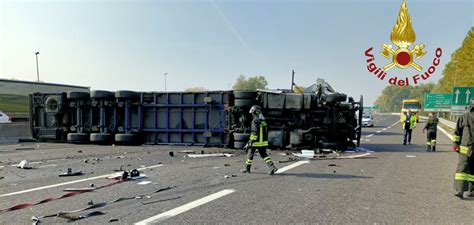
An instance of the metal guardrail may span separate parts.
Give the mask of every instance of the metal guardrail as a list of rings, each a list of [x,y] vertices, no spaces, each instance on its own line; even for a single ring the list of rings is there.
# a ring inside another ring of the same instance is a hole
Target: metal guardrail
[[[441,123],[446,126],[450,128],[455,129],[456,125],[456,122],[454,122],[447,120],[443,118],[438,118],[440,122]],[[421,119],[428,119],[428,117],[424,116],[420,116]]]

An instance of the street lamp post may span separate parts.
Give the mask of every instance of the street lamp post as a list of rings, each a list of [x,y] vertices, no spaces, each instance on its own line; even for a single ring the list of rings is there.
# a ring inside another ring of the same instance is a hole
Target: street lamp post
[[[164,73],[164,79],[165,89],[165,93],[167,91],[167,87],[166,78],[168,74],[169,73]]]
[[[40,53],[39,52],[35,52],[36,60],[37,74],[37,82],[40,82],[39,75],[39,69],[38,60],[38,56]]]

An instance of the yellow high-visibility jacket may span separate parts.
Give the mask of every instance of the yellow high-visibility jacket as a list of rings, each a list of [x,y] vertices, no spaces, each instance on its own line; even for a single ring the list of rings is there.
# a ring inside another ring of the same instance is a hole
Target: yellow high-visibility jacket
[[[410,127],[409,129],[414,129],[416,126],[416,116],[412,115],[411,114],[409,119]],[[403,114],[402,113],[400,120],[400,121],[402,124],[402,128],[405,129],[405,126],[407,122],[406,119],[407,121],[407,115]]]

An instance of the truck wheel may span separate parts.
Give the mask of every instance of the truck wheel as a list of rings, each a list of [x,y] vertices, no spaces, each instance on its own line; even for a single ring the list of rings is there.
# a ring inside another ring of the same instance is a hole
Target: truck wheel
[[[339,93],[335,93],[327,95],[326,94],[325,99],[326,101],[331,103],[342,102],[346,101],[347,97],[347,95]]]
[[[115,93],[115,97],[121,99],[135,99],[139,97],[139,93],[133,91],[119,90],[121,91],[116,91]]]
[[[254,99],[256,97],[257,93],[258,92],[252,91],[235,91],[233,92],[234,94],[234,98],[237,99]]]
[[[113,92],[98,90],[93,90],[95,91],[91,91],[90,96],[91,98],[96,99],[111,99],[115,97],[115,94]]]
[[[237,107],[251,107],[253,105],[254,101],[253,99],[235,99],[234,104]]]
[[[68,133],[67,136],[67,140],[68,142],[77,143],[84,143],[89,141],[89,134],[81,133]]]
[[[59,96],[50,96],[46,99],[45,104],[45,111],[48,113],[55,113],[59,112],[59,108],[60,102]]]
[[[72,91],[68,91],[67,94],[67,99],[76,100],[81,100],[88,99],[90,98],[90,94],[87,92]]]
[[[125,144],[133,144],[138,143],[139,139],[139,136],[135,134],[116,134],[115,137],[115,141],[118,142]]]
[[[250,134],[240,133],[233,133],[234,139],[234,141],[243,142],[247,142],[249,140]]]
[[[246,144],[247,144],[247,142],[243,142],[235,141],[234,144],[234,148],[237,149],[243,149]]]
[[[95,133],[91,133],[90,136],[90,140],[91,142],[95,142],[106,143],[111,141],[112,140],[112,136],[111,134]]]

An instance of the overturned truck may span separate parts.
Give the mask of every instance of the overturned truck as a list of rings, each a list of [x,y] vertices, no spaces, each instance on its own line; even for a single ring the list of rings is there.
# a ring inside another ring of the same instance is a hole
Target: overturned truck
[[[248,112],[251,105],[260,105],[268,125],[269,147],[275,149],[329,149],[342,151],[359,145],[361,134],[361,119],[363,107],[362,95],[358,102],[342,93],[335,92],[331,86],[319,78],[315,84],[297,93],[287,90],[179,92],[144,92],[122,91],[111,92],[106,91],[48,93],[35,93],[30,95],[30,124],[33,137],[41,141],[55,141],[59,142],[108,144],[113,142],[121,144],[142,144],[193,145],[226,147],[241,149],[249,139],[251,116]]]

